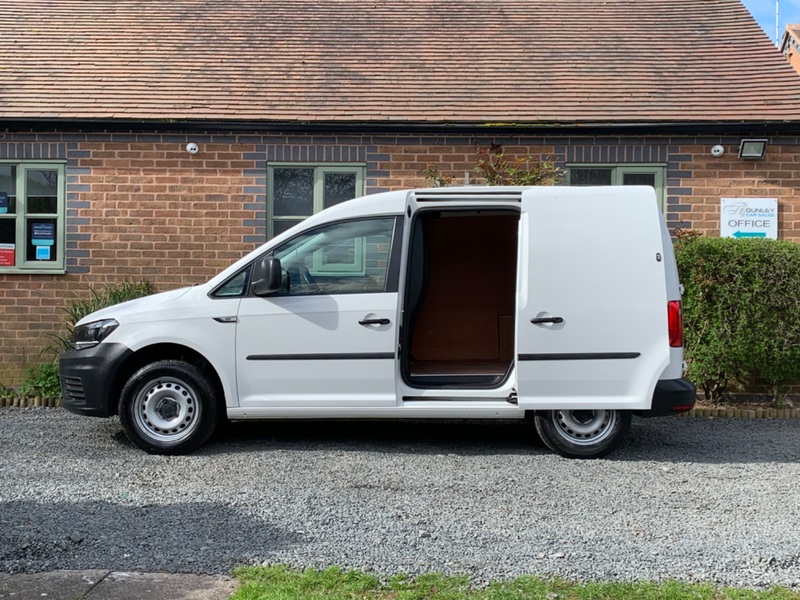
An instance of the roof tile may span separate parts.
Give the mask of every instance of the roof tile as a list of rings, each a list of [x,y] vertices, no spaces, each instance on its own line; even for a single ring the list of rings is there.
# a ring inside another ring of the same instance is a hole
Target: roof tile
[[[379,0],[147,0],[0,0],[0,118],[155,119],[445,123],[517,122],[530,124],[555,123],[800,121],[800,79],[738,0]]]

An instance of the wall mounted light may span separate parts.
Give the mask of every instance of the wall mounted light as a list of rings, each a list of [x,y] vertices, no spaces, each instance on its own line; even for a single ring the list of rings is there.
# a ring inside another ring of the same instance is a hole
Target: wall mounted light
[[[196,143],[192,142],[191,142],[186,145],[186,150],[189,154],[194,155],[198,153],[199,151],[199,147]]]
[[[768,140],[766,139],[742,139],[740,144],[738,157],[741,159],[746,159],[757,160],[763,158]]]

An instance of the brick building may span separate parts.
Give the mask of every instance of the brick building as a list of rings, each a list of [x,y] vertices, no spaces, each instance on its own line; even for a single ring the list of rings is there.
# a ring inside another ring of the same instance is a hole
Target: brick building
[[[670,227],[694,228],[718,236],[720,198],[778,198],[780,238],[800,240],[800,79],[738,0],[608,0],[598,3],[569,0],[388,0],[377,3],[357,0],[229,0],[112,1],[32,0],[2,3],[0,67],[0,385],[18,384],[24,367],[43,361],[39,355],[62,320],[61,308],[90,287],[124,279],[147,279],[160,290],[201,282],[273,235],[325,206],[359,194],[426,185],[421,172],[430,162],[462,179],[473,176],[475,146],[502,143],[510,155],[553,157],[566,172],[566,184],[646,183],[655,186]],[[744,139],[767,140],[765,155],[758,161],[737,156]],[[710,154],[716,144],[725,148],[722,157]]]
[[[796,72],[800,73],[800,25],[792,24],[787,26],[786,30],[783,35],[779,49],[789,63]]]

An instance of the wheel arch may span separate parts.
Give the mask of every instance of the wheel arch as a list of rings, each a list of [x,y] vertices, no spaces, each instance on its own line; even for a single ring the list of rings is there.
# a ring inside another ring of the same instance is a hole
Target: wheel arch
[[[224,418],[226,407],[226,392],[220,376],[213,364],[199,352],[191,348],[179,344],[169,343],[160,343],[141,348],[128,357],[116,372],[112,386],[111,395],[111,402],[114,414],[118,414],[118,402],[123,388],[132,375],[147,364],[162,360],[179,360],[189,363],[201,370],[209,377],[215,388],[215,394],[220,416]]]

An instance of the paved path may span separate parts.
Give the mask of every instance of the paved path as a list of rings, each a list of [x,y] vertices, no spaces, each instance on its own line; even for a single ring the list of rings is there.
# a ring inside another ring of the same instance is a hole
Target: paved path
[[[83,571],[57,571],[47,573],[0,575],[0,599],[28,600],[38,599],[59,600],[227,600],[236,588],[236,581],[228,577],[175,574],[166,574],[111,572],[103,570],[87,570]]]

